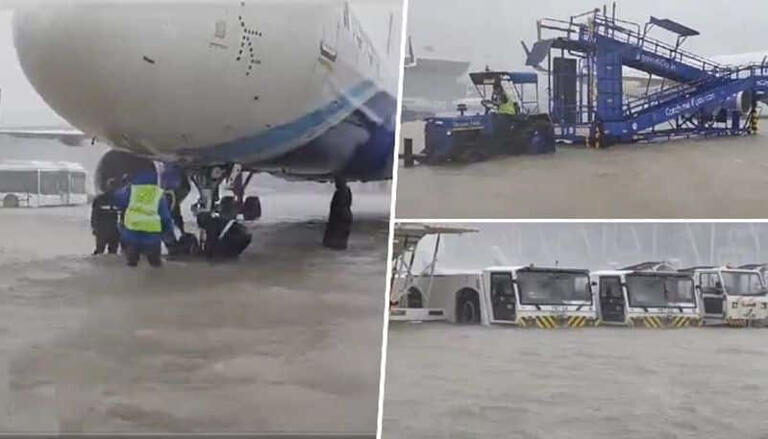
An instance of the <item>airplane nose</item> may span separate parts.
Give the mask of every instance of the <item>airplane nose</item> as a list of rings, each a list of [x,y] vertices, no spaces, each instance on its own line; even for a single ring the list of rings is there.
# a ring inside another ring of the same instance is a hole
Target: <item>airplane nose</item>
[[[319,59],[324,28],[317,19],[322,13],[337,17],[323,8],[306,8],[303,2],[279,2],[264,0],[250,4],[230,0],[213,2],[166,2],[150,3],[86,2],[38,6],[16,11],[13,23],[15,45],[22,68],[30,82],[51,108],[76,128],[118,147],[146,154],[183,154],[207,146],[233,143],[269,132],[290,124],[301,128],[294,137],[275,133],[274,147],[261,147],[250,157],[271,158],[324,129],[326,120],[311,116],[327,108],[330,99],[347,90],[358,77],[356,71],[337,67],[337,76]],[[313,24],[286,31],[284,23],[289,19]]]

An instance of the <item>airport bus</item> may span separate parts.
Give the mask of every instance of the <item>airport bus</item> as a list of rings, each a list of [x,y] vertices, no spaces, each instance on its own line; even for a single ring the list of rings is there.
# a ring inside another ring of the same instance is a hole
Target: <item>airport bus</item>
[[[77,205],[87,203],[87,198],[86,184],[87,174],[84,168],[78,164],[69,162],[14,161],[0,162],[0,206],[5,208],[58,206]]]

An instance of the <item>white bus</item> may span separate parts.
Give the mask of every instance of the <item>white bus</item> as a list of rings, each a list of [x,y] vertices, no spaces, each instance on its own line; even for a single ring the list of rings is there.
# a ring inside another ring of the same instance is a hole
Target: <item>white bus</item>
[[[0,162],[0,206],[5,208],[22,207],[35,207],[77,205],[87,203],[87,198],[86,184],[87,174],[84,168],[77,163],[65,162],[16,161]]]

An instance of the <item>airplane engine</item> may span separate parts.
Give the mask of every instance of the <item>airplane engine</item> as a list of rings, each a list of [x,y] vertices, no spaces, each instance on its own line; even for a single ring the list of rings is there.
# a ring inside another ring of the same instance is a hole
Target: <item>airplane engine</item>
[[[101,192],[106,191],[106,184],[109,179],[114,179],[119,183],[123,181],[123,176],[130,175],[143,171],[156,171],[155,163],[151,160],[118,150],[110,150],[100,160],[95,173],[94,182],[96,188]]]

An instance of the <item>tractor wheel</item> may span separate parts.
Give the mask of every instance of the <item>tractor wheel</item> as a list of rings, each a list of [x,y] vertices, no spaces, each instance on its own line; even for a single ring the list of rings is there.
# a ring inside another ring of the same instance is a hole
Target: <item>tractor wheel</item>
[[[483,161],[487,158],[485,153],[481,150],[473,147],[464,150],[457,155],[456,161],[463,164],[475,163]]]
[[[555,146],[554,127],[548,121],[542,120],[537,120],[527,131],[527,154],[541,154],[550,153],[555,151]]]

